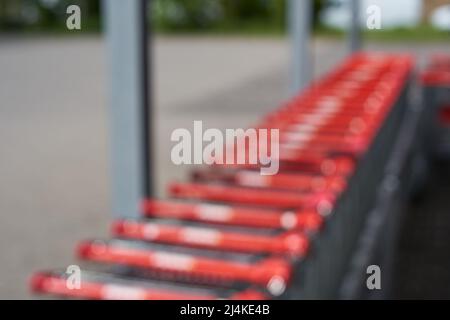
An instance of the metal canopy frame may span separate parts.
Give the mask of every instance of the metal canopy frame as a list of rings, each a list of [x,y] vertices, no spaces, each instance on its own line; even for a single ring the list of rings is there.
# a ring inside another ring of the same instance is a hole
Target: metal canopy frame
[[[138,217],[142,200],[152,194],[151,170],[151,163],[150,152],[151,148],[150,129],[151,109],[149,95],[149,71],[147,11],[147,0],[103,0],[103,7],[105,15],[104,27],[106,31],[107,51],[109,58],[109,70],[110,74],[109,91],[110,129],[111,138],[110,142],[112,191],[112,212],[117,217]]]
[[[361,47],[361,40],[360,17],[360,0],[350,0],[350,15],[351,17],[349,25],[348,36],[349,48],[351,52],[359,51]]]
[[[310,39],[312,20],[312,0],[288,0],[287,12],[288,22],[288,27],[290,36],[291,48],[291,94],[294,95],[307,86],[311,79],[312,68],[311,67],[312,60],[310,44]]]

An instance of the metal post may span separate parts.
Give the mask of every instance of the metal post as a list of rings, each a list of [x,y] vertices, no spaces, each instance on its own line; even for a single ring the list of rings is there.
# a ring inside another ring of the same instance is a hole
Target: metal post
[[[292,54],[291,59],[291,94],[297,94],[299,90],[305,88],[308,84],[311,78],[311,74],[312,70],[311,65],[312,62],[310,48],[310,35],[311,31],[312,9],[311,0],[289,0],[288,2],[287,11],[290,37],[291,39]]]
[[[349,23],[348,38],[350,50],[351,52],[355,52],[361,49],[361,41],[360,18],[360,0],[350,0],[350,9],[351,13],[350,16],[351,18]]]
[[[149,196],[151,192],[150,170],[151,166],[149,162],[150,149],[149,128],[149,114],[150,110],[148,94],[148,65],[146,12],[147,12],[146,0],[133,0],[129,1],[117,0],[103,0],[103,6],[105,18],[104,26],[106,31],[107,51],[109,58],[109,101],[111,118],[110,123],[110,134],[112,194],[112,208],[114,216],[127,217],[137,217],[139,213],[139,207],[143,197]]]

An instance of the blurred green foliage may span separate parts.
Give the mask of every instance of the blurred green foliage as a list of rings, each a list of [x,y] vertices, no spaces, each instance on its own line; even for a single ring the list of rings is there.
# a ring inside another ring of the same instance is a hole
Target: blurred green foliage
[[[409,42],[413,43],[420,42],[443,42],[447,43],[450,39],[450,35],[448,31],[440,30],[436,29],[429,25],[424,24],[416,27],[411,28],[403,27],[399,27],[386,30],[372,30],[364,32],[364,38],[371,41],[396,42]]]
[[[192,32],[243,31],[254,30],[262,33],[281,32],[285,30],[286,0],[150,0],[152,7],[151,12],[153,25],[157,31],[168,32]],[[53,30],[65,30],[65,22],[67,17],[66,10],[67,6],[75,4],[80,6],[82,14],[82,31],[98,31],[100,27],[100,0],[0,0],[0,29],[4,31]],[[317,25],[319,11],[324,7],[326,0],[314,0],[314,20]]]
[[[152,5],[150,14],[154,30],[158,32],[169,33],[182,33],[242,34],[259,35],[283,34],[286,29],[286,10],[287,0],[148,0]],[[99,32],[101,28],[101,0],[0,0],[0,32],[57,32],[62,34],[66,32],[67,6],[74,4],[80,6],[82,15],[81,21],[82,27],[81,33],[86,32]],[[412,28],[397,28],[378,31],[364,31],[364,38],[373,41],[448,41],[448,32],[437,30],[427,25],[422,25]],[[345,35],[344,31],[320,25],[319,16],[323,9],[332,4],[332,0],[313,0],[313,21],[315,34],[322,37],[341,38]]]
[[[153,9],[153,18],[157,29],[165,31],[193,31],[217,29],[236,29],[245,28],[250,26],[259,25],[274,29],[283,29],[285,6],[285,0],[209,0],[154,0]]]
[[[66,23],[67,15],[66,10],[69,5],[78,5],[82,13],[82,31],[89,31],[94,30],[96,31],[100,29],[100,0],[0,0],[0,29],[4,31],[31,31],[66,30]]]
[[[162,31],[196,31],[221,30],[225,31],[242,30],[244,31],[249,29],[265,31],[284,31],[286,23],[286,6],[287,0],[179,0],[154,0],[152,14],[156,29]],[[326,0],[313,0],[313,16],[314,26],[318,25],[320,11],[326,6]]]

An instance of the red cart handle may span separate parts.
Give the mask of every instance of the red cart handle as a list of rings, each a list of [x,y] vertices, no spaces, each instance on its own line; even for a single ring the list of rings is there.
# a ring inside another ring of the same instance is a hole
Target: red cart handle
[[[233,183],[242,186],[248,187],[271,188],[301,191],[313,191],[317,192],[322,191],[329,191],[337,193],[341,193],[346,187],[346,180],[340,176],[326,176],[297,173],[287,173],[281,172],[271,176],[263,176],[258,171],[252,170],[239,170],[230,172],[217,170],[198,170],[193,173],[194,179],[200,181],[219,181]]]
[[[323,224],[323,217],[313,211],[300,211],[296,212],[288,211],[263,209],[244,207],[213,204],[208,204],[181,202],[166,200],[162,200],[148,199],[143,202],[142,206],[144,215],[150,217],[200,221],[210,223],[247,226],[248,227],[283,229],[296,229],[318,231]]]
[[[117,220],[112,225],[112,233],[118,237],[157,242],[213,249],[237,251],[249,253],[270,254],[286,254],[297,257],[304,257],[308,248],[308,239],[304,234],[296,232],[283,234],[275,236],[264,236],[229,232],[225,232],[211,228],[186,227],[178,226],[166,225],[155,223],[145,223],[132,220]]]
[[[219,185],[214,185],[190,183],[172,183],[169,187],[169,192],[173,197],[184,198],[199,199],[211,201],[228,202],[261,206],[267,206],[284,209],[301,208],[311,208],[316,209],[318,213],[325,214],[329,213],[332,209],[336,198],[332,193],[328,192],[308,193],[302,194],[297,192],[285,191],[278,191],[263,189],[257,189]]]
[[[277,288],[281,286],[280,281],[285,286],[290,279],[291,271],[290,265],[285,259],[272,258],[253,263],[236,262],[175,253],[142,249],[129,248],[111,244],[89,241],[81,243],[78,247],[77,251],[79,258],[87,260],[105,263],[119,264],[136,267],[171,273],[185,274],[193,276],[208,277],[230,281],[241,281],[266,286],[272,294],[274,280]]]
[[[30,280],[30,287],[33,292],[50,294],[76,298],[100,300],[213,300],[222,298],[214,295],[202,295],[177,292],[173,290],[151,289],[142,287],[126,285],[111,284],[100,282],[83,280],[82,277],[79,289],[70,289],[67,285],[67,278],[49,273],[35,273]],[[246,300],[248,299],[255,300],[261,300],[266,298],[263,294],[257,291],[251,289],[235,293],[227,298],[232,299]]]
[[[450,71],[448,70],[428,70],[421,75],[421,80],[424,85],[429,86],[450,86]]]
[[[339,156],[330,156],[321,151],[310,150],[310,151],[301,155],[301,157],[291,157],[287,158],[280,157],[280,171],[299,171],[324,175],[336,175],[349,176],[354,172],[356,165],[355,158],[347,155]],[[261,165],[245,164],[213,164],[210,168],[250,169],[259,169]]]

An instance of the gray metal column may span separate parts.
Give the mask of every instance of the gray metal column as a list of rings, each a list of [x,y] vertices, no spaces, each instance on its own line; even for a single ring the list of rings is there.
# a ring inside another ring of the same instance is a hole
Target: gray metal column
[[[139,206],[142,199],[151,193],[149,155],[150,151],[149,128],[148,75],[147,63],[146,0],[103,0],[104,25],[106,34],[109,76],[110,148],[111,161],[112,205],[113,214],[117,217],[137,217],[139,213]]]
[[[348,34],[349,48],[351,52],[359,51],[361,47],[361,38],[360,15],[360,0],[350,0],[350,18]]]
[[[311,79],[312,67],[311,68],[312,61],[310,49],[310,39],[312,16],[312,9],[311,0],[288,0],[287,10],[290,38],[292,50],[291,51],[291,86],[290,94],[296,94],[300,90],[306,87]]]

